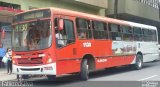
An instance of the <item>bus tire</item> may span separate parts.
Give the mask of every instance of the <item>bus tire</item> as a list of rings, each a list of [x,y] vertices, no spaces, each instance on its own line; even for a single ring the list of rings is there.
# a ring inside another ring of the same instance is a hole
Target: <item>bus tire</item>
[[[143,63],[143,59],[142,55],[138,54],[136,56],[136,63],[132,66],[134,66],[134,69],[138,70],[142,69]]]
[[[52,81],[56,81],[56,75],[47,75],[48,80]]]
[[[81,70],[80,74],[81,80],[85,80],[84,81],[88,80],[89,76],[89,67],[87,61],[88,63],[87,59],[83,59],[81,65]]]

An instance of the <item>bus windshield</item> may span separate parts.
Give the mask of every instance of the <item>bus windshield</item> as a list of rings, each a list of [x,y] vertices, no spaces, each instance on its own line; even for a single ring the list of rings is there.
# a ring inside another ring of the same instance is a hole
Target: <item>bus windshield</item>
[[[31,22],[28,22],[20,24],[13,25],[12,42],[13,50],[16,51],[25,51],[38,50],[47,48],[51,46],[52,37],[51,30],[51,21],[48,19],[44,20],[39,20]]]

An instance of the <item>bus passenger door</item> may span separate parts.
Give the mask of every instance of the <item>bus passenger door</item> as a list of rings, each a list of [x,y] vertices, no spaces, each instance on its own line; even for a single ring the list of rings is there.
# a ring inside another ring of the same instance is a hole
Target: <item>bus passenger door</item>
[[[75,30],[74,24],[75,26],[74,21],[74,17],[67,16],[61,15],[60,14],[60,18],[54,19],[56,24],[56,19],[58,23],[57,26],[58,24],[58,29],[55,29],[55,33],[56,45],[56,52],[57,60],[56,58],[57,66],[57,74],[63,74],[67,73],[78,72],[80,70],[79,67],[79,60],[76,59],[78,59],[76,55],[77,55],[77,52],[75,42],[75,33],[73,32],[75,32],[74,28]]]

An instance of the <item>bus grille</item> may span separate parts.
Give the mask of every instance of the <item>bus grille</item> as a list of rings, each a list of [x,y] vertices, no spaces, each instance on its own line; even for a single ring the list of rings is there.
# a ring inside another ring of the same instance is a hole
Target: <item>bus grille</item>
[[[18,60],[18,64],[43,64],[42,58],[21,58],[19,59]]]

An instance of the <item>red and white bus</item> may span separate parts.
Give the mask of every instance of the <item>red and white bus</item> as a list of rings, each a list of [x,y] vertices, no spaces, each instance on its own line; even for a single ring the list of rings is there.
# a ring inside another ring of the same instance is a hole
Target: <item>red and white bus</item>
[[[88,14],[63,9],[55,8],[44,8],[40,9],[28,11],[17,14],[14,18],[12,38],[13,54],[13,71],[18,74],[27,75],[31,74],[40,75],[46,75],[50,79],[54,79],[55,76],[74,73],[80,73],[81,80],[87,80],[90,72],[95,70],[113,67],[125,65],[130,65],[132,64],[135,69],[141,69],[144,62],[148,62],[156,60],[159,56],[158,51],[158,46],[157,27],[136,23],[120,20]]]

